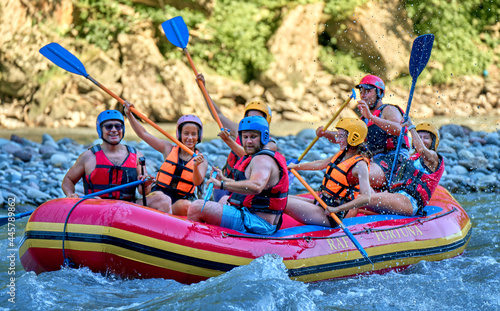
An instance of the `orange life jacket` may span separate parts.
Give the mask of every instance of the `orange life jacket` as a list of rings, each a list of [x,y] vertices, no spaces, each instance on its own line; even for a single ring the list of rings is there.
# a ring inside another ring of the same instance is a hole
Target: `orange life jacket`
[[[320,190],[324,195],[325,203],[330,206],[336,206],[352,200],[357,197],[360,191],[359,182],[355,184],[350,184],[348,180],[348,175],[351,170],[358,162],[362,161],[366,162],[369,169],[369,160],[359,155],[354,156],[346,160],[343,160],[346,150],[340,150],[331,160],[326,170]]]
[[[189,195],[194,193],[195,187],[193,181],[194,161],[192,157],[185,165],[179,157],[180,146],[174,146],[157,173],[156,180],[156,184],[164,191],[168,193],[174,193],[182,197]]]
[[[113,164],[106,156],[102,150],[100,145],[95,145],[90,149],[96,157],[96,166],[92,173],[83,177],[84,191],[85,195],[104,190],[124,184],[137,181],[137,152],[135,148],[125,145],[129,153],[127,157],[122,164],[118,166]],[[107,194],[102,195],[99,197],[106,199],[116,199],[128,201],[135,201],[135,191],[136,187],[130,187]]]

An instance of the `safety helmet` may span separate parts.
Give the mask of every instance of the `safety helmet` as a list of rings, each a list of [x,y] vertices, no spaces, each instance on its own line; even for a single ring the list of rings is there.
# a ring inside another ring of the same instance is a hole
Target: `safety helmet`
[[[439,143],[439,133],[436,127],[433,125],[429,123],[420,123],[415,128],[417,132],[420,131],[424,131],[429,132],[432,136],[432,141],[431,148],[435,151],[437,150]]]
[[[118,111],[116,110],[105,110],[98,115],[96,122],[96,127],[99,138],[103,139],[102,138],[102,123],[109,120],[115,120],[119,121],[124,125],[124,119],[123,115]],[[123,127],[123,137],[125,134],[125,126],[124,126]]]
[[[268,104],[265,103],[261,101],[254,101],[247,103],[245,106],[245,111],[244,116],[247,117],[247,112],[250,110],[256,110],[262,112],[265,116],[266,121],[270,124],[271,122],[272,116],[272,112]]]
[[[385,85],[382,79],[377,76],[373,75],[368,75],[364,77],[363,77],[357,86],[355,87],[359,89],[362,88],[370,89],[374,87],[377,88],[377,97],[380,99],[384,97],[385,91]]]
[[[176,129],[177,138],[180,142],[181,138],[181,132],[183,124],[188,123],[193,123],[197,125],[198,127],[198,143],[202,142],[203,126],[201,121],[198,116],[192,115],[183,115],[178,119],[177,124],[177,131]]]
[[[241,132],[244,131],[259,131],[261,134],[261,142],[262,146],[266,145],[270,140],[269,133],[269,125],[267,121],[263,117],[257,116],[249,116],[251,117],[246,117],[241,120],[239,124],[238,133],[241,142],[242,141]]]
[[[364,142],[368,132],[367,125],[361,120],[357,118],[343,118],[337,123],[336,128],[339,129],[345,129],[348,133],[347,143],[351,146],[356,146]]]

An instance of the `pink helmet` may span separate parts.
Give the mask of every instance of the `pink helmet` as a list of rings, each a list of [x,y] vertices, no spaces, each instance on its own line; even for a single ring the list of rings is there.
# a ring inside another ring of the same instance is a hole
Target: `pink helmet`
[[[385,85],[382,79],[377,76],[373,75],[368,75],[364,77],[363,77],[357,86],[355,87],[359,89],[361,88],[365,88],[369,89],[374,87],[377,88],[377,95],[380,99],[384,97],[385,89]]]
[[[181,138],[181,135],[182,125],[186,123],[193,123],[197,125],[198,127],[198,143],[202,141],[203,126],[201,121],[197,116],[193,115],[183,115],[178,119],[177,124],[177,128],[176,135],[177,133],[177,138],[180,142]]]

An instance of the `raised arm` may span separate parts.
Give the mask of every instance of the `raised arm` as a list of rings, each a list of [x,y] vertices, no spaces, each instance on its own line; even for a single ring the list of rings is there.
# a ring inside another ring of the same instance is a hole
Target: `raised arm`
[[[333,157],[333,156],[322,160],[318,160],[311,162],[301,163],[299,164],[291,163],[288,165],[288,169],[303,170],[322,170],[326,168],[330,162]]]
[[[128,118],[131,126],[135,133],[150,146],[161,153],[166,157],[170,152],[173,146],[173,144],[165,140],[157,138],[151,134],[139,123],[130,110],[126,104],[124,111]]]
[[[220,120],[224,128],[230,130],[230,135],[234,137],[236,137],[238,129],[238,124],[232,121],[225,116],[224,115],[220,109],[211,98],[209,94],[209,99],[213,105]],[[200,81],[205,85],[205,80],[203,74],[199,73],[196,78]],[[209,106],[209,104],[206,99],[205,99],[207,107],[209,110],[211,114],[215,121],[215,117],[212,111]]]
[[[410,130],[412,138],[413,144],[416,150],[420,155],[424,161],[425,165],[430,168],[434,171],[437,169],[439,162],[439,158],[436,152],[433,150],[426,148],[410,118],[409,117],[408,121],[403,124],[403,126],[407,126]]]
[[[358,108],[363,116],[364,117],[371,121],[389,134],[391,135],[398,136],[401,130],[401,123],[403,120],[403,116],[398,108],[389,104],[383,111],[380,117],[374,116],[371,112],[366,103],[362,100],[359,100]]]

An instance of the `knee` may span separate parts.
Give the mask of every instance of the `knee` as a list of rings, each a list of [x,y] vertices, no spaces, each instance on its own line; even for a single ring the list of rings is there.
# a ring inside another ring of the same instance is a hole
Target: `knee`
[[[153,192],[150,196],[146,197],[148,198],[148,207],[156,209],[162,211],[162,212],[171,213],[171,198],[163,193],[159,192]]]
[[[187,217],[188,219],[192,219],[201,213],[202,205],[203,207],[204,200],[194,200],[189,206],[187,212]]]

